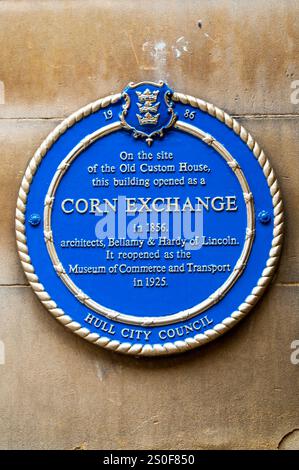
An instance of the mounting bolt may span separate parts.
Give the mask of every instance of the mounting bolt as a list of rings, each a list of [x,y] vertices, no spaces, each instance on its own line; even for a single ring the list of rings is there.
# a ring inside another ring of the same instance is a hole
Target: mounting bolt
[[[31,216],[29,218],[29,223],[33,226],[38,226],[40,224],[41,220],[41,218],[39,214],[31,214]]]
[[[271,220],[271,215],[268,211],[264,210],[262,210],[262,211],[258,213],[258,220],[263,224],[268,224]]]

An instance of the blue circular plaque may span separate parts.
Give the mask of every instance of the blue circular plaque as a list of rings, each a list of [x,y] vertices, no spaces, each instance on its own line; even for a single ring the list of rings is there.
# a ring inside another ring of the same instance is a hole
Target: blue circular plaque
[[[76,112],[60,124],[41,145],[30,162],[20,188],[16,214],[17,244],[23,268],[33,289],[41,301],[60,322],[88,341],[115,351],[136,355],[160,355],[186,351],[218,337],[245,316],[262,295],[275,270],[281,249],[283,226],[283,208],[277,180],[268,159],[255,140],[237,121],[215,106],[190,96],[174,92],[163,81],[129,84],[122,93],[101,99]]]

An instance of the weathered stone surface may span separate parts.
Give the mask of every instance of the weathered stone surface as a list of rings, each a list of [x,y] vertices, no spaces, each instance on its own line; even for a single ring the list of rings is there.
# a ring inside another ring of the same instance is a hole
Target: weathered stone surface
[[[298,156],[299,92],[293,89],[299,77],[298,63],[299,41],[299,2],[257,1],[186,0],[182,2],[159,0],[149,2],[98,0],[57,1],[51,0],[3,0],[0,9],[1,59],[0,64],[0,125],[1,165],[0,284],[15,285],[0,288],[0,448],[130,449],[298,448],[298,365],[290,361],[293,340],[299,340],[298,318]],[[286,207],[286,237],[280,268],[272,285],[256,308],[235,328],[218,340],[189,354],[156,360],[126,357],[93,346],[69,332],[56,322],[42,306],[26,283],[16,252],[14,225],[15,205],[20,182],[28,161],[40,143],[59,121],[55,119],[39,119],[65,116],[99,97],[120,91],[129,81],[155,80],[166,79],[175,90],[201,97],[236,115],[248,115],[240,121],[259,142],[269,156],[279,179]],[[288,114],[271,118],[270,114]]]
[[[282,439],[278,446],[279,450],[299,450],[299,429],[295,429],[287,433]]]
[[[205,347],[177,357],[154,359],[131,358],[100,349],[68,332],[42,308],[29,287],[0,287],[1,306],[0,317],[1,330],[0,339],[5,343],[6,363],[0,366],[1,398],[0,403],[0,448],[73,448],[82,446],[89,449],[98,448],[194,449],[209,448],[277,448],[281,438],[298,426],[298,367],[290,362],[291,343],[299,334],[296,310],[296,289],[280,286],[271,288],[255,310],[230,332]]]
[[[0,168],[0,176],[2,184],[0,186],[0,200],[3,206],[2,215],[3,221],[0,226],[1,239],[0,252],[5,269],[0,270],[0,284],[7,284],[24,283],[25,279],[17,257],[14,230],[14,214],[17,195],[23,174],[27,165],[28,160],[48,133],[59,123],[55,120],[0,120],[0,143],[2,150],[2,164]],[[298,239],[296,235],[299,224],[299,217],[296,205],[299,197],[299,191],[297,182],[299,178],[297,160],[299,149],[297,134],[299,119],[294,118],[256,119],[243,118],[241,122],[255,137],[268,154],[277,173],[282,190],[286,208],[286,233],[284,250],[277,278],[279,282],[298,282]]]
[[[174,2],[163,0],[140,2],[125,0],[121,2],[88,0],[66,1],[41,0],[27,1],[1,1],[0,24],[1,53],[0,78],[5,88],[5,104],[0,106],[0,117],[44,117],[64,115],[97,98],[120,90],[129,82],[150,79],[167,79],[176,90],[200,96],[237,114],[252,113],[298,113],[298,104],[291,104],[291,83],[298,78],[298,66],[299,40],[296,22],[299,12],[299,2],[279,2],[275,0],[249,2],[245,0],[220,2],[213,0]]]

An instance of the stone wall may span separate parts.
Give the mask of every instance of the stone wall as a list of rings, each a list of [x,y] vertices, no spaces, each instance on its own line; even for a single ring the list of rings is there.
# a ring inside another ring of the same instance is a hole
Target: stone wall
[[[1,200],[0,340],[6,356],[0,362],[0,448],[158,449],[299,448],[298,367],[290,361],[292,341],[299,340],[298,311],[298,213],[299,95],[294,88],[299,77],[299,5],[298,1],[258,0],[142,0],[3,0],[0,5],[0,96]],[[14,229],[14,213],[18,189],[28,160],[45,137],[65,116],[99,97],[120,91],[128,82],[161,78],[167,80],[175,90],[191,94],[212,102],[237,117],[265,149],[278,175],[285,201],[286,215],[286,237],[280,268],[264,298],[246,319],[219,340],[199,349],[177,357],[149,359],[127,357],[96,348],[67,331],[52,318],[36,299],[22,272],[16,252]]]

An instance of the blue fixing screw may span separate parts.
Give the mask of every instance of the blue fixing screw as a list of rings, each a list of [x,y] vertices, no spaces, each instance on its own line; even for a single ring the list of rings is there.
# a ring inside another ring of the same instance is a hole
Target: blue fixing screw
[[[41,218],[39,214],[31,214],[31,216],[29,218],[29,223],[33,226],[38,226],[40,224],[41,220]]]
[[[268,211],[264,210],[260,211],[262,212],[259,212],[257,217],[259,221],[263,224],[267,224],[269,223],[271,219],[271,215]]]

